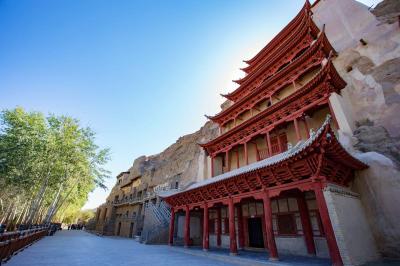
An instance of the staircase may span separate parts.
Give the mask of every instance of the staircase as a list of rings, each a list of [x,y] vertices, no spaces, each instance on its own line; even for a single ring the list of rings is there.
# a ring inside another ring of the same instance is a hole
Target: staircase
[[[168,239],[169,225],[171,214],[169,207],[162,201],[159,204],[155,204],[151,202],[146,203],[145,208],[145,215],[143,231],[142,230],[140,242],[147,244],[154,244],[167,243]]]
[[[115,207],[112,207],[111,212],[111,214],[109,220],[104,221],[101,226],[101,230],[97,232],[102,235],[114,235],[115,221]]]
[[[158,209],[160,212],[161,216],[163,216],[166,220],[168,224],[169,225],[171,217],[171,211],[170,207],[168,207],[164,201],[160,201],[159,206],[158,204]]]

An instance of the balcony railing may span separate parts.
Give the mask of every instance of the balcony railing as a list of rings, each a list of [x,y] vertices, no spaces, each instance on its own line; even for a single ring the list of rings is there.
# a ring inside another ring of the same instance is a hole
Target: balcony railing
[[[261,149],[259,150],[258,151],[258,156],[259,160],[261,160],[265,159],[269,157],[268,150],[266,149]]]
[[[115,205],[130,204],[132,204],[137,202],[141,202],[156,197],[156,194],[153,192],[147,192],[142,195],[143,196],[138,197],[126,198],[120,200],[116,200],[112,203]]]
[[[125,214],[121,215],[117,215],[116,218],[123,221],[136,221],[138,219],[138,215],[136,213],[132,215],[127,215]]]

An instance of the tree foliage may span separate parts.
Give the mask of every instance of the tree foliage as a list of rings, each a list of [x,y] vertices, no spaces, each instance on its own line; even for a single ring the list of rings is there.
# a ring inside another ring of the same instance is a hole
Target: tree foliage
[[[109,172],[102,167],[109,159],[109,150],[99,148],[95,143],[95,134],[90,128],[81,127],[78,120],[65,116],[57,116],[52,114],[46,117],[40,112],[26,112],[23,108],[1,111],[0,121],[0,222],[7,222],[12,225],[19,223],[30,223],[49,222],[56,219],[61,222],[66,213],[77,213],[87,200],[88,194],[96,187],[105,188],[104,182],[109,176]]]

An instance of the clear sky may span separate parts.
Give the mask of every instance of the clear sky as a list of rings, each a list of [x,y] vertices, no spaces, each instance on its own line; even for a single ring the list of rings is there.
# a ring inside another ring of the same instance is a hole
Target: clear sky
[[[114,176],[130,167],[137,156],[159,153],[183,135],[197,131],[206,121],[204,114],[216,114],[223,99],[219,94],[233,90],[234,84],[230,81],[243,75],[239,69],[244,66],[242,60],[249,59],[259,50],[293,18],[304,4],[304,0],[192,0],[188,1],[182,0],[122,0],[116,1],[94,0],[0,0],[0,109],[11,108],[18,106],[31,110],[69,115],[79,119],[84,126],[89,126],[97,132],[97,142],[100,146],[112,148],[112,160],[107,166]],[[95,208],[104,201],[108,192],[97,189],[90,197],[84,208]],[[380,1],[376,0],[361,1],[369,6]],[[116,181],[112,177],[107,183],[110,189]]]

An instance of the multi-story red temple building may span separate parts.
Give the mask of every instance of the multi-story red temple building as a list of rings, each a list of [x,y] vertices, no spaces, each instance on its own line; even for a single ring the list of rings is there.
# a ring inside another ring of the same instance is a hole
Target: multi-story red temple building
[[[337,137],[338,124],[336,111],[330,99],[332,94],[338,95],[346,85],[331,62],[337,55],[325,33],[324,26],[317,27],[312,18],[312,7],[308,0],[296,17],[252,59],[244,61],[249,65],[243,69],[247,76],[237,81],[239,88],[224,96],[229,104],[219,114],[207,117],[220,126],[220,136],[206,143],[200,144],[210,157],[210,177],[164,198],[172,209],[169,244],[178,244],[182,238],[184,246],[201,245],[205,251],[212,247],[228,246],[232,255],[244,248],[258,248],[267,250],[270,260],[279,259],[280,251],[295,253],[299,252],[322,257],[329,257],[334,265],[343,265],[343,260],[338,245],[327,201],[327,188],[343,190],[351,183],[357,170],[366,169],[367,165],[355,158],[342,147]]]

